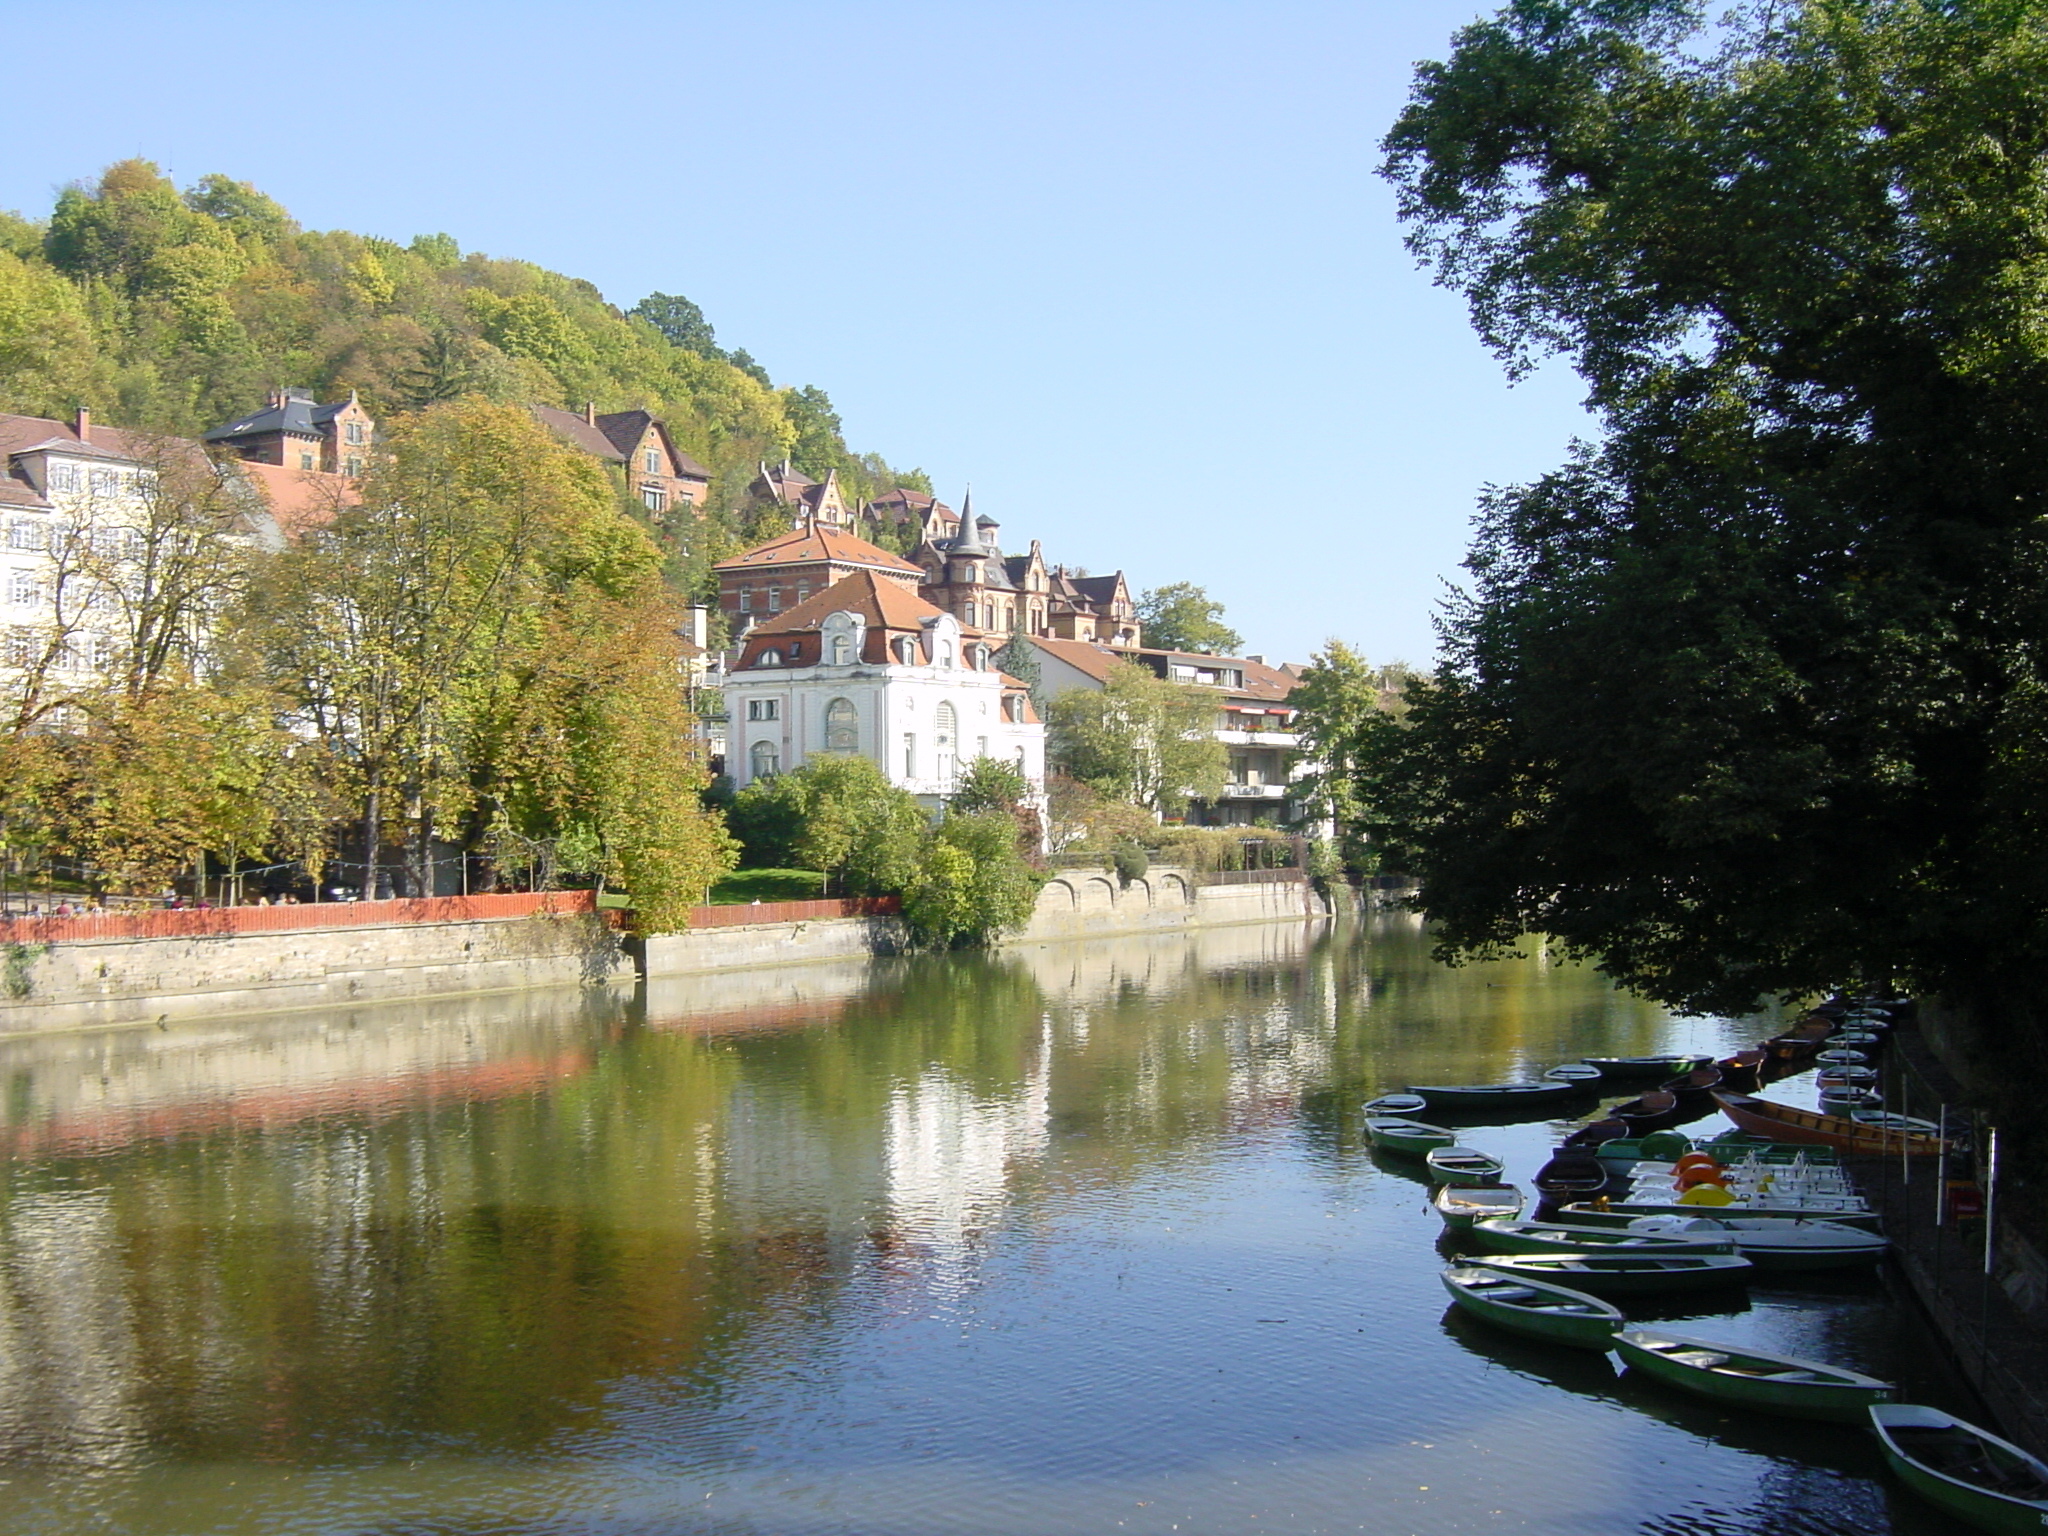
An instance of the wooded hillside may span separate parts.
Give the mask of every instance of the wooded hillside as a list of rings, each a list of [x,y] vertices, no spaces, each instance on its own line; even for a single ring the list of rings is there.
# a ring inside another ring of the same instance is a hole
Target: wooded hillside
[[[259,405],[274,386],[305,386],[325,400],[356,390],[379,419],[464,396],[612,411],[642,406],[665,419],[681,444],[715,471],[713,509],[728,507],[743,493],[758,461],[785,457],[814,478],[836,468],[851,499],[901,483],[928,490],[922,474],[894,472],[879,456],[849,451],[826,393],[814,387],[780,390],[744,351],[723,349],[696,304],[675,295],[653,294],[629,311],[613,306],[591,283],[520,261],[464,252],[449,234],[419,235],[406,244],[344,231],[304,231],[279,204],[250,185],[210,174],[180,192],[150,161],[129,160],[61,193],[46,222],[0,211],[0,410],[59,416],[88,403],[104,421],[193,435]]]

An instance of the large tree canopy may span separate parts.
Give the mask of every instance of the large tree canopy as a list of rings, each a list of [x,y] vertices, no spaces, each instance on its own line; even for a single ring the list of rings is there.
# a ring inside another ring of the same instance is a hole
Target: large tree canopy
[[[1469,299],[1477,329],[1515,370],[1561,350],[1587,378],[1605,433],[1540,482],[1489,493],[1469,566],[1474,582],[1447,613],[1441,675],[1412,691],[1408,726],[1383,723],[1361,787],[1391,861],[1417,872],[1447,951],[1472,953],[1544,931],[1642,991],[1681,1006],[1722,1008],[1862,977],[1965,991],[2048,960],[2048,747],[2048,547],[2048,3],[1885,0],[1748,3],[1708,28],[1698,6],[1673,0],[1522,0],[1460,34],[1448,62],[1427,65],[1385,148],[1414,250]]]

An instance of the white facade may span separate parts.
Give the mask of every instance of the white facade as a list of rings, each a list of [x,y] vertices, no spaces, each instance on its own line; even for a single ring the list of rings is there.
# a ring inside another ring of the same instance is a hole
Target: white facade
[[[976,758],[992,757],[1019,767],[1036,796],[1044,784],[1044,727],[1032,718],[1022,695],[994,667],[985,641],[964,635],[954,616],[935,612],[923,622],[923,636],[890,635],[887,648],[894,659],[886,663],[860,659],[868,645],[865,621],[856,613],[840,610],[827,616],[817,631],[817,661],[790,665],[779,650],[750,651],[748,664],[731,671],[724,682],[728,714],[726,768],[736,787],[801,766],[820,753],[857,753],[877,762],[890,782],[934,803],[953,793],[960,773]]]

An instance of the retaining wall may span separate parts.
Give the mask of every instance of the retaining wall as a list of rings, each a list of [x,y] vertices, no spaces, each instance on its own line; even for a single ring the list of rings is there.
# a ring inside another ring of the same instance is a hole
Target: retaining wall
[[[540,909],[520,916],[450,921],[374,922],[271,933],[202,932],[178,937],[91,937],[45,944],[16,942],[9,948],[0,995],[0,1032],[20,1032],[333,1005],[353,1001],[633,980],[633,968],[618,935],[598,913]],[[339,907],[282,910],[348,911]]]
[[[346,905],[158,913],[9,925],[0,1010],[0,1034],[332,1006],[349,1002],[593,984],[870,957],[902,950],[906,934],[891,901],[827,901],[700,909],[692,931],[637,941],[622,937],[583,892]],[[1042,889],[1033,919],[1011,945],[1177,932],[1214,926],[1303,920],[1327,909],[1295,871],[1277,871],[1227,884],[1205,884],[1185,869],[1157,868],[1125,886],[1105,871],[1061,871]]]

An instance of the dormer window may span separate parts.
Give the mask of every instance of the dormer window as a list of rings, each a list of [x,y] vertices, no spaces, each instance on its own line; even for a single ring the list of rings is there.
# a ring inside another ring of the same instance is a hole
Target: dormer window
[[[917,642],[911,637],[901,637],[894,642],[897,659],[902,665],[915,665],[917,661]]]
[[[659,449],[649,448],[644,451],[643,459],[644,471],[649,474],[659,474],[662,467]]]
[[[942,641],[938,644],[935,665],[942,668],[952,668],[954,664],[954,652],[951,643]]]
[[[367,433],[364,423],[357,421],[350,421],[345,424],[344,439],[347,444],[357,446],[363,445],[367,439]]]
[[[835,635],[831,642],[831,665],[842,666],[850,664],[851,656],[851,641],[846,635]]]
[[[49,488],[51,492],[77,492],[80,488],[80,472],[77,464],[66,462],[51,463],[49,470]]]
[[[760,665],[768,667],[774,667],[783,665],[783,656],[780,650],[771,648],[761,652],[758,659]]]

